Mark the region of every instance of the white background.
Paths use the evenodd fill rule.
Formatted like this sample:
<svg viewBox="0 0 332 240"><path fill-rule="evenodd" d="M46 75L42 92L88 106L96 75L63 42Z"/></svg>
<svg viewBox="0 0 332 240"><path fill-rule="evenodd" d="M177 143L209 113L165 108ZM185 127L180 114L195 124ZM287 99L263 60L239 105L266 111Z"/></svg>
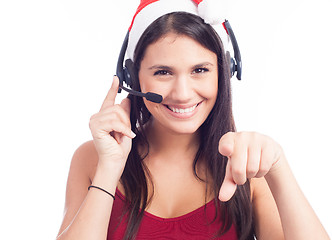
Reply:
<svg viewBox="0 0 332 240"><path fill-rule="evenodd" d="M12 0L0 2L0 158L1 183L0 196L1 239L54 239L61 223L64 203L66 179L72 154L79 145L91 138L88 126L90 116L98 110L110 86L121 44L139 0L108 1L46 0ZM330 13L332 5L330 0L282 0L276 1L250 0L234 0L229 8L229 19L236 34L242 54L244 68L242 82L233 79L234 112L238 130L256 131L269 135L282 145L300 185L328 232L332 236L331 151L332 120L331 107L331 71L332 39L331 28L332 18Z"/></svg>

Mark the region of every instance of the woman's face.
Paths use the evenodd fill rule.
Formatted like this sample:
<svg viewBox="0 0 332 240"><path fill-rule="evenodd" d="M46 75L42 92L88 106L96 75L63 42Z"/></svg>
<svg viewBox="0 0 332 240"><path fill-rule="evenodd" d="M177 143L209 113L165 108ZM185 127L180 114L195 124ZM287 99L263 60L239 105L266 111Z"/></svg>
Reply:
<svg viewBox="0 0 332 240"><path fill-rule="evenodd" d="M218 68L217 57L215 53L205 48L199 43L192 39L186 36L173 33L168 33L156 42L148 46L140 66L139 79L142 92L153 92L162 95L163 99L162 103L154 103L144 99L144 103L152 115L154 124L157 124L171 131L184 134L193 133L199 128L206 119L213 107L217 98L218 86Z"/></svg>

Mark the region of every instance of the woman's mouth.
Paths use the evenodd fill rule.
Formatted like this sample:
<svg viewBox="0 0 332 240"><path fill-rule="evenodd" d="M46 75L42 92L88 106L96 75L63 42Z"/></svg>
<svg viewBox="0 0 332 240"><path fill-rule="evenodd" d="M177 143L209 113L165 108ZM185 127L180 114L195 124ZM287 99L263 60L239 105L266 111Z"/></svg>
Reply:
<svg viewBox="0 0 332 240"><path fill-rule="evenodd" d="M183 107L176 105L178 106L172 105L163 105L171 112L172 116L174 116L178 118L188 118L192 116L197 112L195 111L200 104L202 102L200 102L196 104L191 106L183 106Z"/></svg>
<svg viewBox="0 0 332 240"><path fill-rule="evenodd" d="M172 110L173 112L182 114L183 113L188 113L194 111L194 109L199 105L197 104L191 107L185 108L177 108L170 106L166 105L168 109Z"/></svg>

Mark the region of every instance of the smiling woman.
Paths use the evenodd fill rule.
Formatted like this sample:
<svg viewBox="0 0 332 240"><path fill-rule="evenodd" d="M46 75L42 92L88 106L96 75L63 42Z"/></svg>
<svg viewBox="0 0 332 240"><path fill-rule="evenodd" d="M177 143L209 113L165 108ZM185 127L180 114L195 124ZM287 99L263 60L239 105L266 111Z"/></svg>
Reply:
<svg viewBox="0 0 332 240"><path fill-rule="evenodd" d="M156 92L162 95L164 99L162 105L144 100L145 105L156 121L152 122L155 124L160 124L171 131L179 133L187 133L192 134L201 126L211 111L215 103L217 97L218 81L218 68L217 55L213 52L207 49L191 38L173 33L169 33L151 45L146 49L145 56L140 65L139 78L140 85L143 92Z"/></svg>
<svg viewBox="0 0 332 240"><path fill-rule="evenodd" d="M221 136L229 131L235 131L232 115L231 104L230 73L221 41L216 33L210 25L204 23L202 19L189 13L178 13L165 14L150 25L142 35L135 50L133 80L133 90L145 92L155 92L163 96L163 101L160 105L135 96L131 97L131 125L137 136L133 141L133 146L123 173L122 183L126 197L131 202L138 202L137 206L133 206L132 211L137 211L141 208L160 217L172 219L197 209L206 204L208 200L217 199L222 179L225 173L226 162L218 152L218 142ZM251 231L250 192L248 183L240 187L232 201L248 202L237 209L227 203L222 206L218 203L215 207L210 209L218 218L212 230L206 231L210 238L218 232L226 232L231 229L233 220L217 212L227 208L243 218L244 224L237 227L245 234ZM131 225L136 229L144 219L144 216L137 214L130 219L125 238L129 238L136 232L131 230ZM119 233L115 230L110 230L111 237ZM182 113L188 108L193 108L192 112ZM175 232L169 232L167 236L171 237ZM139 175L141 183L137 184ZM143 199L138 198L142 193ZM174 196L171 200L168 195ZM137 185L141 188L138 192Z"/></svg>
<svg viewBox="0 0 332 240"><path fill-rule="evenodd" d="M232 111L230 62L225 52L223 42L226 32L218 33L214 28L214 19L203 14L207 1L175 0L142 1L134 18L129 35L128 53L133 65L130 71L133 90L160 94L163 98L161 103L152 102L132 94L118 105L114 103L120 84L116 76L99 112L90 117L90 128L94 140L82 145L74 154L68 179L66 202L66 213L57 239L192 239L193 235L199 239L293 239L328 239L326 232L300 190L289 167L281 146L269 137L254 132L236 132ZM170 3L177 4L173 9Z"/></svg>

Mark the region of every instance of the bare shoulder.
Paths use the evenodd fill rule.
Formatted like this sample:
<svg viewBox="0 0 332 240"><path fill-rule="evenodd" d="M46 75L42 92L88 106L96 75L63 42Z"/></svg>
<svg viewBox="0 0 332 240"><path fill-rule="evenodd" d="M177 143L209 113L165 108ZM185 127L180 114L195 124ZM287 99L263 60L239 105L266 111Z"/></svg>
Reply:
<svg viewBox="0 0 332 240"><path fill-rule="evenodd" d="M70 223L76 214L78 210L85 198L88 190L88 186L90 185L95 173L98 160L98 155L95 149L93 141L88 141L79 146L73 155L68 176L66 189L65 208L63 221L60 229L59 233L63 232L64 230Z"/></svg>
<svg viewBox="0 0 332 240"><path fill-rule="evenodd" d="M98 154L95 148L94 142L91 140L84 143L78 147L73 156L67 183L67 189L71 185L75 187L86 189L90 186L95 175L98 163L99 157L98 159ZM119 181L117 188L118 187L120 191L124 194L124 188Z"/></svg>
<svg viewBox="0 0 332 240"><path fill-rule="evenodd" d="M79 173L88 177L90 181L93 179L98 162L98 155L93 142L92 140L91 140L84 143L78 147L73 156L71 165L71 170L74 170L76 173L75 169L81 172Z"/></svg>

